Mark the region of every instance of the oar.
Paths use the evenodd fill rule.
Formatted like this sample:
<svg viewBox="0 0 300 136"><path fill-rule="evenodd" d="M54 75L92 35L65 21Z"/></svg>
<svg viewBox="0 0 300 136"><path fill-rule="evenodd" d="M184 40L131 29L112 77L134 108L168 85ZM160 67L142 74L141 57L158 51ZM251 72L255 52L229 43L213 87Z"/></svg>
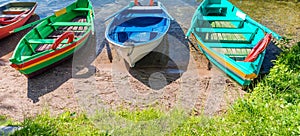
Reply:
<svg viewBox="0 0 300 136"><path fill-rule="evenodd" d="M133 7L135 4L131 2L130 4L117 12L110 16L105 19L104 22L105 22L114 17L120 13L128 9L129 8Z"/></svg>
<svg viewBox="0 0 300 136"><path fill-rule="evenodd" d="M26 29L34 26L47 19L51 17L51 16L44 18L40 20L38 20L36 21L23 26L15 29L9 32L12 34L13 33L19 32Z"/></svg>

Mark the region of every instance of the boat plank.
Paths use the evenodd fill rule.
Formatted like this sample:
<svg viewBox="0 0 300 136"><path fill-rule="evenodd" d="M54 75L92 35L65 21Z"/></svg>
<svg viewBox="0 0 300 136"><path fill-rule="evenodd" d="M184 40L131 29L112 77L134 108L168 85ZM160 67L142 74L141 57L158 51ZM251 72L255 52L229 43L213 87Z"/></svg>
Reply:
<svg viewBox="0 0 300 136"><path fill-rule="evenodd" d="M90 23L76 22L55 22L49 25L58 26L90 26L91 24Z"/></svg>
<svg viewBox="0 0 300 136"><path fill-rule="evenodd" d="M247 34L251 34L255 32L255 30L250 30L246 28L229 29L227 28L196 28L196 30L195 28L196 32L209 33L238 33Z"/></svg>
<svg viewBox="0 0 300 136"><path fill-rule="evenodd" d="M215 21L243 21L241 18L237 17L230 17L230 18L223 16L203 16L200 20Z"/></svg>

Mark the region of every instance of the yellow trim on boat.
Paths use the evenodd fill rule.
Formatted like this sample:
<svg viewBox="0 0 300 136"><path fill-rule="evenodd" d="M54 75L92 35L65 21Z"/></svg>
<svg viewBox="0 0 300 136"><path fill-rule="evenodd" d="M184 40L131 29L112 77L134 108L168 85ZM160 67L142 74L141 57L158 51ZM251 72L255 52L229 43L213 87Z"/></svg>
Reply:
<svg viewBox="0 0 300 136"><path fill-rule="evenodd" d="M40 61L32 64L26 67L23 67L18 70L26 71L25 70L40 64L44 62L54 58L63 54L77 47L78 46L75 46L63 52L57 54L53 56L46 59ZM78 45L82 44L85 40L81 41L83 42L78 43Z"/></svg>
<svg viewBox="0 0 300 136"><path fill-rule="evenodd" d="M66 8L62 8L64 9L59 9L61 10L57 11L54 13L56 17L60 16L66 13L67 12Z"/></svg>
<svg viewBox="0 0 300 136"><path fill-rule="evenodd" d="M235 67L234 66L223 59L222 58L211 51L205 46L204 45L203 43L198 40L197 41L197 42L202 48L204 50L212 57L215 59L224 66L226 67L235 73L239 76L245 79L253 79L257 77L257 75L255 73L247 74L244 73L240 70ZM225 66L224 64L225 62Z"/></svg>
<svg viewBox="0 0 300 136"><path fill-rule="evenodd" d="M71 48L70 49L63 52L57 54L53 56L48 58L35 63L33 63L33 64L26 67L23 67L18 70L25 70L40 64L44 62L52 59L67 52L75 48L77 46L75 46Z"/></svg>

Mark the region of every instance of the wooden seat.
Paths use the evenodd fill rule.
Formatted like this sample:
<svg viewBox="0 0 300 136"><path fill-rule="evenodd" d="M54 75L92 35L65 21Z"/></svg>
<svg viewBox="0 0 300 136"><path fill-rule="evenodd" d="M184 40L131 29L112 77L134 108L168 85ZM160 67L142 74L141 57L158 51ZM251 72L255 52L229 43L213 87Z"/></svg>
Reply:
<svg viewBox="0 0 300 136"><path fill-rule="evenodd" d="M210 21L211 27L216 28L236 28L236 26L234 26L231 22L227 21L212 21L211 23Z"/></svg>
<svg viewBox="0 0 300 136"><path fill-rule="evenodd" d="M222 28L196 28L196 32L205 33L236 33L247 34L251 34L255 32L255 30L250 30L247 28L238 28L234 29Z"/></svg>
<svg viewBox="0 0 300 136"><path fill-rule="evenodd" d="M40 52L51 49L52 44L54 43L57 38L61 37L62 34L67 31L73 31L75 35L75 40L80 37L83 36L86 32L88 30L89 26L87 26L69 25L65 26L62 26L58 27L56 31L53 32L47 36L47 39L32 39L28 40L28 43L33 44L39 44L37 48L36 47L35 52ZM56 22L59 23L69 23L73 24L78 23L78 24L83 23L89 24L87 23L86 22L86 18L84 17L77 17L73 19L72 22ZM61 44L57 47L59 47L67 43L68 40L66 39L61 42Z"/></svg>
<svg viewBox="0 0 300 136"><path fill-rule="evenodd" d="M52 44L40 44L35 50L35 52L43 52L43 51L51 49Z"/></svg>
<svg viewBox="0 0 300 136"><path fill-rule="evenodd" d="M249 41L245 38L243 34L227 33L205 33L201 34L201 35L205 42L216 43L217 42L224 43L250 43L250 41Z"/></svg>
<svg viewBox="0 0 300 136"><path fill-rule="evenodd" d="M204 7L208 8L227 8L227 6L220 4L209 4Z"/></svg>
<svg viewBox="0 0 300 136"><path fill-rule="evenodd" d="M55 26L89 26L92 24L88 23L76 22L53 22L55 23L51 23L50 25Z"/></svg>
<svg viewBox="0 0 300 136"><path fill-rule="evenodd" d="M244 60L247 55L251 52L251 49L247 48L211 48L214 50L231 58L236 61L240 61Z"/></svg>
<svg viewBox="0 0 300 136"><path fill-rule="evenodd" d="M14 18L20 15L17 14L15 15L9 14L10 15L3 14L1 16L0 14L0 18ZM27 15L23 15L20 17L25 17Z"/></svg>
<svg viewBox="0 0 300 136"><path fill-rule="evenodd" d="M23 12L32 9L28 7L10 7L2 11L3 14L19 14Z"/></svg>
<svg viewBox="0 0 300 136"><path fill-rule="evenodd" d="M211 48L243 48L248 49L246 48L251 49L254 47L252 44L236 43L205 43L205 45Z"/></svg>
<svg viewBox="0 0 300 136"><path fill-rule="evenodd" d="M202 16L204 17L200 18L200 20L213 21L243 21L241 18L237 17L229 17L231 18L224 16Z"/></svg>

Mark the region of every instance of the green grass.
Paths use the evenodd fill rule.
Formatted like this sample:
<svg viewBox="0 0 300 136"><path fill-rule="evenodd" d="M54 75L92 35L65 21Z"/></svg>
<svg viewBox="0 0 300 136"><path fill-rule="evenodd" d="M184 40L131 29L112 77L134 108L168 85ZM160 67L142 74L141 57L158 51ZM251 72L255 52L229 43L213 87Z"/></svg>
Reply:
<svg viewBox="0 0 300 136"><path fill-rule="evenodd" d="M193 117L181 127L176 130L173 134L176 135L191 135L195 134L216 135L270 135L268 134L277 135L300 135L300 60L300 46L295 46L291 49L283 52L275 63L275 65L270 72L254 89L252 93L244 99L239 100L230 108L228 112L220 117L215 117L208 120L202 117Z"/></svg>
<svg viewBox="0 0 300 136"><path fill-rule="evenodd" d="M34 118L29 118L24 120L24 122L20 124L19 124L24 128L20 130L15 132L14 135L18 136L41 135L47 136L58 135L105 135L105 133L102 133L96 129L94 125L85 115L85 114L76 115L75 113L67 112L64 113L56 117L51 117L49 112L46 112L41 114Z"/></svg>

